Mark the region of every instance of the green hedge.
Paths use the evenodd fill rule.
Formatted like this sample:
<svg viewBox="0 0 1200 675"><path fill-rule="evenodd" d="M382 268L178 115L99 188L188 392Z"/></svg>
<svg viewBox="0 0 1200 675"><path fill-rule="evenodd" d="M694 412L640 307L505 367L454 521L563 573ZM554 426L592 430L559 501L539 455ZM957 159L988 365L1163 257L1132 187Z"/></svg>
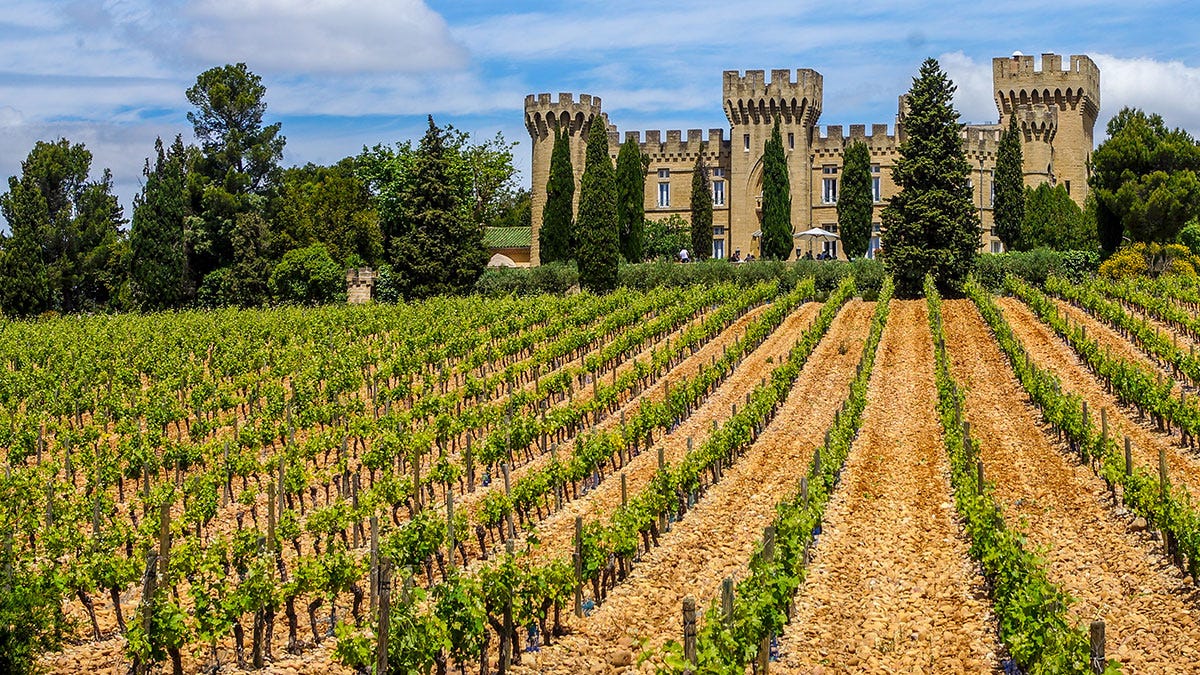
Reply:
<svg viewBox="0 0 1200 675"><path fill-rule="evenodd" d="M977 265L974 275L976 280L987 289L993 292L1003 292L1005 275L1011 274L1041 287L1049 276L1059 276L1075 283L1085 281L1097 272L1100 260L1097 251L1056 251L1044 248L1030 251L980 255L977 259Z"/></svg>

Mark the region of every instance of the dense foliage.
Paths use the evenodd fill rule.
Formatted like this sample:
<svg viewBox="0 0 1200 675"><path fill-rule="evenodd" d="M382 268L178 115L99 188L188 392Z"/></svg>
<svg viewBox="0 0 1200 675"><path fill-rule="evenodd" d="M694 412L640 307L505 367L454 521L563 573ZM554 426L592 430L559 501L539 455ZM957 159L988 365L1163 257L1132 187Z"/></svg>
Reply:
<svg viewBox="0 0 1200 675"><path fill-rule="evenodd" d="M1069 195L1063 186L1043 183L1034 188L1025 188L1024 208L1025 212L1021 227L1019 242L1012 250L1031 250L1037 248L1050 248L1056 250L1095 250L1098 246L1094 225L1087 220L1084 213Z"/></svg>
<svg viewBox="0 0 1200 675"><path fill-rule="evenodd" d="M703 161L703 153L698 153L692 175L690 201L690 227L691 251L695 260L702 261L711 257L713 245L713 216L712 187L707 168Z"/></svg>
<svg viewBox="0 0 1200 675"><path fill-rule="evenodd" d="M616 164L617 202L617 214L620 237L620 247L624 260L631 263L642 262L644 254L644 238L645 210L644 195L647 157L641 152L638 142L632 138L628 138L620 147Z"/></svg>
<svg viewBox="0 0 1200 675"><path fill-rule="evenodd" d="M882 246L885 265L894 278L897 298L913 298L922 295L925 274L932 274L940 294L949 297L961 297L966 279L974 269L981 233L977 210L973 207L969 185L969 166L964 154L957 113L951 104L956 88L933 58L924 61L907 97L908 108L903 119L906 135L893 170L893 178L900 190L882 211Z"/></svg>
<svg viewBox="0 0 1200 675"><path fill-rule="evenodd" d="M858 258L866 256L871 234L874 199L872 185L870 148L860 140L849 143L844 153L841 182L837 200L838 232L840 236L844 252L850 258Z"/></svg>
<svg viewBox="0 0 1200 675"><path fill-rule="evenodd" d="M1025 190L1021 131L1018 127L1015 114L1010 114L1008 128L1003 132L997 150L993 181L994 196L993 209L993 234L1001 240L1006 251L1028 250L1037 246L1022 242L1022 229L1026 221L1025 206Z"/></svg>
<svg viewBox="0 0 1200 675"><path fill-rule="evenodd" d="M619 224L617 220L617 192L615 171L609 155L607 130L602 118L594 118L589 126L584 170L580 185L580 197L577 224L578 245L576 252L581 287L596 293L608 292L616 288L620 254Z"/></svg>
<svg viewBox="0 0 1200 675"><path fill-rule="evenodd" d="M779 119L776 118L771 134L764 147L763 168L762 214L760 248L762 258L770 260L786 260L791 255L794 245L791 217L791 189L786 157L781 136Z"/></svg>
<svg viewBox="0 0 1200 675"><path fill-rule="evenodd" d="M567 130L555 129L555 139L550 162L549 177L546 189L546 200L539 234L540 263L564 262L575 259L577 238L574 220L574 207L575 179L571 161L570 136Z"/></svg>

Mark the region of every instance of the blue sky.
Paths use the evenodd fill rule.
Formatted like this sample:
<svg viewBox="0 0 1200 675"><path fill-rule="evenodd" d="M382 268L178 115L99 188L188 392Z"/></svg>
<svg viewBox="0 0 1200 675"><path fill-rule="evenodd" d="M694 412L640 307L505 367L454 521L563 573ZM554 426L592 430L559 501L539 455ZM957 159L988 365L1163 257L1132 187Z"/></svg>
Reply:
<svg viewBox="0 0 1200 675"><path fill-rule="evenodd" d="M373 145L418 137L427 114L484 138L499 131L515 142L518 169L529 167L528 139L521 120L526 93L570 91L600 96L611 120L623 130L728 127L719 103L723 69L815 68L825 76L822 124L893 123L897 101L924 57L936 56L959 86L956 103L965 121L996 121L991 89L991 57L1022 53L1090 54L1101 67L1100 140L1105 122L1125 104L1162 113L1168 123L1200 135L1200 10L1189 3L1056 0L1048 2L779 2L584 0L569 2L496 2L481 0L5 0L0 19L0 177L14 175L35 141L63 137L86 144L97 157L93 169L111 168L127 213L156 136L192 138L184 92L207 67L244 60L268 87L268 121L281 121L287 141L284 164L329 163Z"/></svg>

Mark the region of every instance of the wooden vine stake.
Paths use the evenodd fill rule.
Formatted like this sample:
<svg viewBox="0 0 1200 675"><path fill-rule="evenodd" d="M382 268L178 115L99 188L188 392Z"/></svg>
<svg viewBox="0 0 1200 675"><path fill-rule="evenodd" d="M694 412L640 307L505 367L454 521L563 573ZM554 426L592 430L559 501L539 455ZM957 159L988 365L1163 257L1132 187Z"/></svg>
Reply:
<svg viewBox="0 0 1200 675"><path fill-rule="evenodd" d="M448 555L448 561L449 567L453 570L455 567L455 551L456 545L454 527L454 491L448 487L446 493L447 529Z"/></svg>
<svg viewBox="0 0 1200 675"><path fill-rule="evenodd" d="M1091 621L1089 633L1090 645L1090 666L1091 672L1099 675L1105 671L1106 665L1105 624L1103 620Z"/></svg>
<svg viewBox="0 0 1200 675"><path fill-rule="evenodd" d="M392 562L385 557L380 563L378 573L379 596L376 665L375 675L385 675L388 671L388 643L390 624L390 597L392 585Z"/></svg>
<svg viewBox="0 0 1200 675"><path fill-rule="evenodd" d="M770 647L771 635L764 636L759 645L755 672L760 675L765 675L768 671L769 665ZM763 538L763 549L762 554L763 560L769 564L773 562L775 558L775 526L768 526L764 529Z"/></svg>
<svg viewBox="0 0 1200 675"><path fill-rule="evenodd" d="M725 577L722 583L722 598L721 602L723 619L727 630L733 630L734 614L734 586L732 577Z"/></svg>
<svg viewBox="0 0 1200 675"><path fill-rule="evenodd" d="M379 568L380 564L378 535L379 531L378 515L372 515L370 519L370 562L369 575L370 597L370 612L372 617L376 616L376 610L378 609L380 588L379 581Z"/></svg>
<svg viewBox="0 0 1200 675"><path fill-rule="evenodd" d="M684 659L690 664L694 666L698 663L697 655L696 642L697 631L696 626L696 602L693 597L689 596L683 600L683 639Z"/></svg>
<svg viewBox="0 0 1200 675"><path fill-rule="evenodd" d="M1133 467L1131 451L1131 439L1126 435L1124 439L1125 463L1125 475L1127 478L1132 476L1133 471Z"/></svg>
<svg viewBox="0 0 1200 675"><path fill-rule="evenodd" d="M574 601L574 614L578 618L583 616L582 603L582 517L577 516L575 520L575 550L573 555L575 578Z"/></svg>

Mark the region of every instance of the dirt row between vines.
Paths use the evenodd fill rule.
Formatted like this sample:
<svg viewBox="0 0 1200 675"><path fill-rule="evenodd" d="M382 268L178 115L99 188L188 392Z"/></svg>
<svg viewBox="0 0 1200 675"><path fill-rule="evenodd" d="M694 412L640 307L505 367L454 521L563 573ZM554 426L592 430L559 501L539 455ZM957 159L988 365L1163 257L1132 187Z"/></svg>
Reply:
<svg viewBox="0 0 1200 675"><path fill-rule="evenodd" d="M954 512L948 466L935 409L934 354L923 301L894 301L879 348L861 429L828 507L806 580L797 594L795 611L780 642L781 660L772 673L911 672L974 673L996 671L999 665L994 620L982 581L968 555L968 546Z"/></svg>
<svg viewBox="0 0 1200 675"><path fill-rule="evenodd" d="M1200 493L1200 460L1188 449L1179 447L1178 438L1156 430L1149 418L1139 422L1135 408L1121 405L1114 396L1106 392L1102 382L1092 374L1078 357L1072 348L1036 317L1028 307L1015 298L997 298L1015 334L1030 352L1035 363L1060 378L1064 390L1079 394L1088 401L1090 413L1097 419L1102 408L1106 408L1110 434L1117 439L1129 436L1135 466L1147 467L1153 472L1157 471L1160 448L1164 451L1170 480L1174 483L1184 485L1194 494ZM1088 331L1101 331L1103 326L1088 314L1082 319L1089 322Z"/></svg>
<svg viewBox="0 0 1200 675"><path fill-rule="evenodd" d="M803 368L784 406L759 438L687 514L660 537L661 545L642 556L629 578L610 593L607 600L589 618L573 621L571 633L533 658L517 673L563 673L609 672L615 664L638 659L633 650L655 651L669 640L681 638L679 618L684 597L693 596L702 612L719 592L723 577L745 578L753 547L774 517L776 504L794 492L815 446L819 444L854 374L868 330L874 303L854 301L844 307ZM653 661L642 665L644 672L653 672Z"/></svg>
<svg viewBox="0 0 1200 675"><path fill-rule="evenodd" d="M1177 395L1180 387L1178 380L1174 379L1169 365L1164 365L1156 358L1144 351L1133 341L1124 337L1115 329L1083 309L1074 305L1067 301L1051 296L1059 310L1068 318L1071 324L1085 326L1087 338L1094 340L1113 357L1120 358L1140 366L1152 373L1172 382L1174 391Z"/></svg>
<svg viewBox="0 0 1200 675"><path fill-rule="evenodd" d="M692 438L695 447L699 447L711 432L713 420L721 424L731 416L731 405L743 406L746 397L781 362L786 359L798 336L810 326L820 310L821 303L808 303L792 313L771 336L737 366L732 375L726 380L685 420L651 447L635 457L617 474L611 474L597 487L541 522L536 529L541 544L532 551L532 558L536 560L561 556L572 551L575 517L582 517L608 524L614 512L621 504L621 475L625 476L628 496L632 497L648 485L658 470L657 450L662 447L665 463L676 464L687 455L687 438Z"/></svg>
<svg viewBox="0 0 1200 675"><path fill-rule="evenodd" d="M1196 663L1200 628L1192 612L1197 600L1196 588L1165 560L1145 534L1133 531L1125 521L1113 517L1113 504L1102 481L1068 454L1062 443L1052 441L995 341L973 304L968 299L944 303L946 335L955 377L967 389L963 418L971 423L972 435L980 441L985 477L995 485L995 497L1004 510L1006 522L1026 533L1028 547L1043 552L1049 578L1078 601L1069 608L1076 626L1098 619L1105 620L1108 655L1124 663L1127 673L1183 672ZM1040 364L1045 356L1037 351L1035 358Z"/></svg>

